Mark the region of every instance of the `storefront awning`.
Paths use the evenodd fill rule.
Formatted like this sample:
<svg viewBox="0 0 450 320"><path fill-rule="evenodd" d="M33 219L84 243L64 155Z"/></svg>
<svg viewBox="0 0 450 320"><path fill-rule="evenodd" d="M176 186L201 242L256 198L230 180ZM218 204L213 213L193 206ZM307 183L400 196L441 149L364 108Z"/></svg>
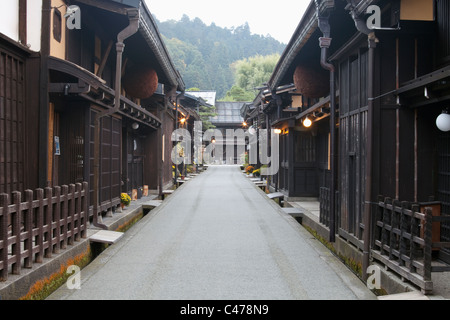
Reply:
<svg viewBox="0 0 450 320"><path fill-rule="evenodd" d="M104 80L87 70L69 61L60 59L55 57L48 57L48 68L59 73L58 82L49 82L49 94L57 94L68 97L73 96L81 97L107 109L113 108L114 104L115 91L107 86ZM161 120L146 109L123 96L121 97L119 113L124 116L154 129L156 129L161 126Z"/></svg>

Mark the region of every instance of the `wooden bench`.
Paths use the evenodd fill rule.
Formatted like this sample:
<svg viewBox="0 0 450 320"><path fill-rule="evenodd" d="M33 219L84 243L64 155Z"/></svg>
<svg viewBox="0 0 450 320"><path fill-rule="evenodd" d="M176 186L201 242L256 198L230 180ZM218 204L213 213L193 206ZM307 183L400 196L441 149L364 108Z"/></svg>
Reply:
<svg viewBox="0 0 450 320"><path fill-rule="evenodd" d="M173 190L163 190L162 193L162 200L164 200L166 196L170 195L175 191Z"/></svg>
<svg viewBox="0 0 450 320"><path fill-rule="evenodd" d="M293 207L286 207L282 209L284 212L295 218L303 218L304 213L303 212L301 209Z"/></svg>
<svg viewBox="0 0 450 320"><path fill-rule="evenodd" d="M117 242L124 236L124 232L120 232L105 230L101 230L89 237L89 240L92 242L102 243L109 244L113 244Z"/></svg>
<svg viewBox="0 0 450 320"><path fill-rule="evenodd" d="M283 193L279 192L274 192L276 193L271 193L267 194L267 197L270 199L274 200L278 199L278 202L280 206L283 206L284 197L285 195Z"/></svg>
<svg viewBox="0 0 450 320"><path fill-rule="evenodd" d="M267 185L268 184L264 181L254 181L254 184L258 187L263 190L265 190L265 189Z"/></svg>
<svg viewBox="0 0 450 320"><path fill-rule="evenodd" d="M143 209L151 210L157 207L162 204L162 200L151 200L142 204Z"/></svg>

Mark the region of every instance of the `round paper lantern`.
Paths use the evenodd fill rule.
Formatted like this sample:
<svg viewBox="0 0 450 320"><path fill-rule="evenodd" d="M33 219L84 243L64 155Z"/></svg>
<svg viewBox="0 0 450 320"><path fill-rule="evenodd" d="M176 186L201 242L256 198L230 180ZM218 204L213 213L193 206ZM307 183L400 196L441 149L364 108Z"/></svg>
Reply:
<svg viewBox="0 0 450 320"><path fill-rule="evenodd" d="M153 95L156 91L158 86L158 76L155 70L150 68L146 68L139 66L128 70L127 71L122 80L122 84L127 94L135 98L143 99L148 98Z"/></svg>
<svg viewBox="0 0 450 320"><path fill-rule="evenodd" d="M450 116L447 112L443 112L442 114L437 117L436 124L439 129L440 130L445 132L450 131Z"/></svg>
<svg viewBox="0 0 450 320"><path fill-rule="evenodd" d="M303 65L298 65L294 73L293 78L294 84L297 90L297 92L307 97L313 98L317 98L322 97L328 94L330 88L329 75L327 71L320 67L314 67Z"/></svg>

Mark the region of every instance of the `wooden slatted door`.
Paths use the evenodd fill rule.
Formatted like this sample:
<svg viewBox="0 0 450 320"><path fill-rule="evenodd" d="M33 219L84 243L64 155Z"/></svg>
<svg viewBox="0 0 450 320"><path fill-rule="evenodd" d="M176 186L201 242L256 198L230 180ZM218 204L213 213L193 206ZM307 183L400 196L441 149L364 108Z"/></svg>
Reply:
<svg viewBox="0 0 450 320"><path fill-rule="evenodd" d="M113 116L109 116L101 119L100 144L100 162L99 201L103 211L120 202L121 182L120 172L121 162L121 119ZM90 149L89 153L90 163L90 198L92 203L93 196L94 174L93 175L94 165L94 124L95 116L98 111L91 109L90 122Z"/></svg>
<svg viewBox="0 0 450 320"><path fill-rule="evenodd" d="M280 165L278 174L279 184L279 189L284 190L288 190L288 183L289 165L289 161L288 157L289 153L288 142L288 136L287 134L283 134L281 135L280 136L280 140L279 144L280 150L279 156L280 154Z"/></svg>
<svg viewBox="0 0 450 320"><path fill-rule="evenodd" d="M311 197L315 197L319 196L318 177L316 143L316 137L314 136L309 132L295 132L294 151L295 173L295 196Z"/></svg>
<svg viewBox="0 0 450 320"><path fill-rule="evenodd" d="M14 191L22 191L24 187L24 131L24 93L25 89L24 78L24 62L21 58L0 49L0 193L10 193Z"/></svg>
<svg viewBox="0 0 450 320"><path fill-rule="evenodd" d="M85 149L84 145L85 137L85 125L84 108L78 105L70 105L64 112L60 112L59 119L60 124L57 133L58 141L53 143L59 143L59 151L55 145L56 158L61 160L58 164L59 168L59 181L57 185L79 183L86 181L84 175L84 169Z"/></svg>
<svg viewBox="0 0 450 320"><path fill-rule="evenodd" d="M144 183L144 147L145 139L123 127L122 135L123 155L122 181L123 181L122 191L132 195L133 190L136 190L138 198L141 196Z"/></svg>
<svg viewBox="0 0 450 320"><path fill-rule="evenodd" d="M349 241L353 242L358 245L363 236L363 207L365 196L365 186L366 138L368 115L368 79L367 75L368 69L368 53L366 49L357 49L355 54L345 59L341 62L339 67L340 81L340 98L339 153L339 196L338 200L340 213L339 224L340 229L339 232L345 234Z"/></svg>

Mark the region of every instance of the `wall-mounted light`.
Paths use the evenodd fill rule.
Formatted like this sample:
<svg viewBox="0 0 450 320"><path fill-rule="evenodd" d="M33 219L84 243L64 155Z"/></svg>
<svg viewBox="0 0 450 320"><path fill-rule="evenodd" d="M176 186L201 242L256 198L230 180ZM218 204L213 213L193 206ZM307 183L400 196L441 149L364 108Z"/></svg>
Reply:
<svg viewBox="0 0 450 320"><path fill-rule="evenodd" d="M281 134L282 132L282 130L277 128L278 129L274 129L274 133L277 134Z"/></svg>
<svg viewBox="0 0 450 320"><path fill-rule="evenodd" d="M430 99L430 96L429 96L427 87L425 87L424 90L424 96L426 99Z"/></svg>
<svg viewBox="0 0 450 320"><path fill-rule="evenodd" d="M136 130L139 129L139 124L135 122L132 124L132 129Z"/></svg>
<svg viewBox="0 0 450 320"><path fill-rule="evenodd" d="M67 84L64 85L64 95L67 96L68 96L70 88L71 88L71 85L67 83Z"/></svg>
<svg viewBox="0 0 450 320"><path fill-rule="evenodd" d="M247 122L244 121L242 124L243 127L247 127L248 126Z"/></svg>
<svg viewBox="0 0 450 320"><path fill-rule="evenodd" d="M448 114L448 110L443 110L441 114L441 115L438 116L436 120L436 124L439 130L446 132L450 131L450 115Z"/></svg>
<svg viewBox="0 0 450 320"><path fill-rule="evenodd" d="M216 139L214 138L212 138L211 143L215 144L216 143Z"/></svg>
<svg viewBox="0 0 450 320"><path fill-rule="evenodd" d="M307 128L311 127L312 123L312 122L307 116L303 121L303 126Z"/></svg>
<svg viewBox="0 0 450 320"><path fill-rule="evenodd" d="M180 121L181 124L184 124L185 123L187 119L185 118L181 118Z"/></svg>

